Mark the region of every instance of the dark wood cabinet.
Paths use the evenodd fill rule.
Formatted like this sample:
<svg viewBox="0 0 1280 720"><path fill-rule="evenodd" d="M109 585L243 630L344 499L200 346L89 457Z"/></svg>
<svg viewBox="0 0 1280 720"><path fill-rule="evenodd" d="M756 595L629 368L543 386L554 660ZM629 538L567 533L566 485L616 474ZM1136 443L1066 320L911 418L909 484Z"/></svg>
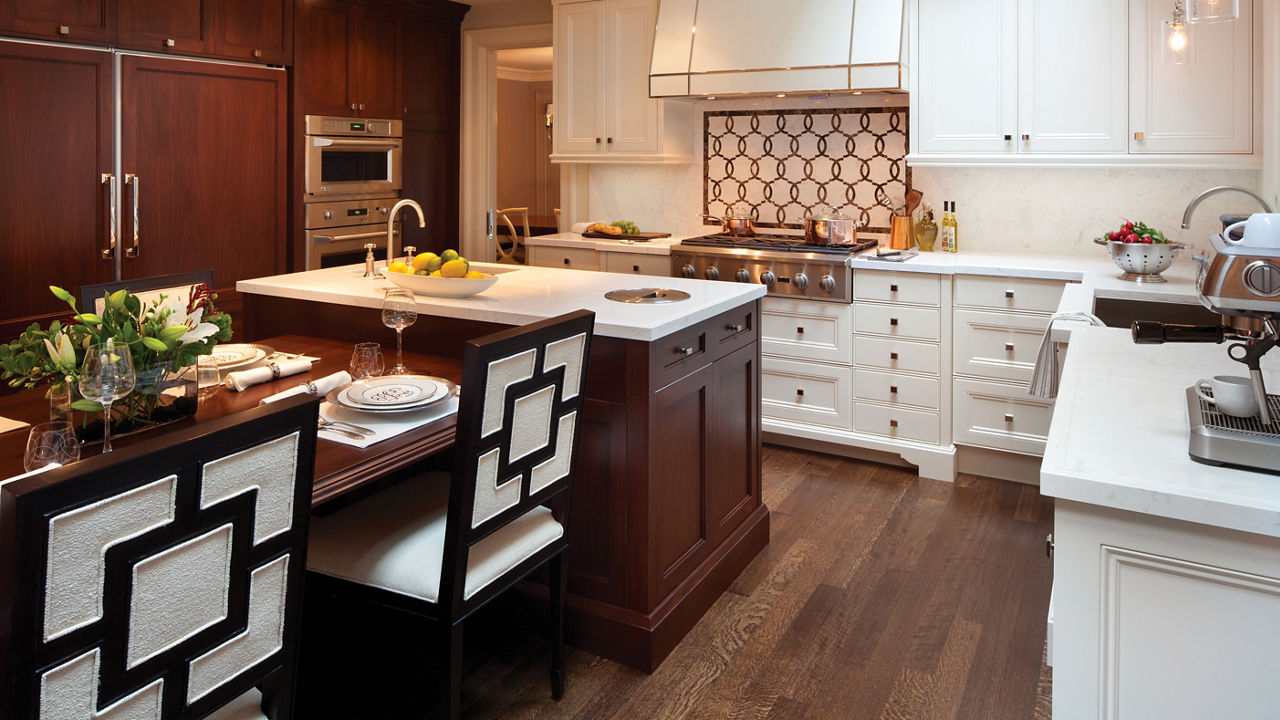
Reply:
<svg viewBox="0 0 1280 720"><path fill-rule="evenodd" d="M6 94L0 108L0 174L9 179L0 195L0 339L12 338L33 321L46 325L51 319L68 316L68 307L49 293L48 285L61 285L74 293L81 284L110 281L113 271L113 257L103 255L110 242L110 186L102 178L112 170L112 126L113 106L111 53L8 42L0 42L0 86Z"/></svg>
<svg viewBox="0 0 1280 720"><path fill-rule="evenodd" d="M460 80L458 61L460 54L460 37L458 20L441 21L407 16L401 26L403 57L402 85L404 136L402 196L416 200L423 208L427 227L419 228L408 222L405 228L405 242L424 251L442 252L445 248L458 248Z"/></svg>
<svg viewBox="0 0 1280 720"><path fill-rule="evenodd" d="M294 19L294 0L217 0L216 38L214 50L219 56L247 61L281 65L293 65Z"/></svg>
<svg viewBox="0 0 1280 720"><path fill-rule="evenodd" d="M297 95L297 110L303 114L398 118L400 114L400 61L398 16L389 10L338 0L303 0L298 18L295 47Z"/></svg>
<svg viewBox="0 0 1280 720"><path fill-rule="evenodd" d="M348 106L355 103L357 114L363 117L394 118L400 117L401 111L399 17L391 12L364 7L356 16L355 31L349 46Z"/></svg>
<svg viewBox="0 0 1280 720"><path fill-rule="evenodd" d="M213 0L116 0L119 4L119 47L159 53L194 54L210 54L213 50Z"/></svg>
<svg viewBox="0 0 1280 720"><path fill-rule="evenodd" d="M76 43L107 44L115 42L118 35L118 23L117 0L0 0L0 32L28 37L50 39Z"/></svg>

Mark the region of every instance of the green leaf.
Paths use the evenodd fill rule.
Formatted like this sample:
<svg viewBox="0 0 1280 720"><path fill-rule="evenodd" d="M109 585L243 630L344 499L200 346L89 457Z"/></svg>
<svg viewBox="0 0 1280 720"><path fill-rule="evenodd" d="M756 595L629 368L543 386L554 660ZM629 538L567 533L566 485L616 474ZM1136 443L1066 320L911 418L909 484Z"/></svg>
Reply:
<svg viewBox="0 0 1280 720"><path fill-rule="evenodd" d="M125 299L129 292L125 289L121 289L107 296L107 304L114 308L123 307Z"/></svg>
<svg viewBox="0 0 1280 720"><path fill-rule="evenodd" d="M101 412L105 409L100 403L83 398L80 398L73 401L70 405L71 409L84 412Z"/></svg>
<svg viewBox="0 0 1280 720"><path fill-rule="evenodd" d="M103 323L103 319L99 315L92 313L81 313L74 316L77 321L86 324L93 324L98 325Z"/></svg>
<svg viewBox="0 0 1280 720"><path fill-rule="evenodd" d="M149 349L159 352L164 352L168 349L166 344L157 338L149 337L142 338L142 343Z"/></svg>

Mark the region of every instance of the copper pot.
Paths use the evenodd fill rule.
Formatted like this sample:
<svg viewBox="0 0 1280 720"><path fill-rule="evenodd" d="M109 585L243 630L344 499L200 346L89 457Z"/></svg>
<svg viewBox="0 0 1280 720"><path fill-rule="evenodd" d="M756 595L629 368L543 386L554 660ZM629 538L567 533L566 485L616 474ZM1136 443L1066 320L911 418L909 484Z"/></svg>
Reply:
<svg viewBox="0 0 1280 720"><path fill-rule="evenodd" d="M749 237L755 235L757 223L756 218L749 212L737 212L731 207L724 217L705 215L703 217L721 222L721 234L737 237Z"/></svg>
<svg viewBox="0 0 1280 720"><path fill-rule="evenodd" d="M853 218L843 214L833 208L819 208L803 219L804 233L804 240L806 244L815 245L836 245L856 242L857 234L857 224Z"/></svg>

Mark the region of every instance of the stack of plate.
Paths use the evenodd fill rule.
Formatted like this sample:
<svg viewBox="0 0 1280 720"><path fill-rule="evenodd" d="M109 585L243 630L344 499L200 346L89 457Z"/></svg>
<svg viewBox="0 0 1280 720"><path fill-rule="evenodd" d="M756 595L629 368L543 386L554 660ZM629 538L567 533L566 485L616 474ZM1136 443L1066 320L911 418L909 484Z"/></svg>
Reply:
<svg viewBox="0 0 1280 720"><path fill-rule="evenodd" d="M244 368L259 362L271 355L274 351L271 347L259 344L219 344L214 347L211 356L219 371L224 374L230 371Z"/></svg>
<svg viewBox="0 0 1280 720"><path fill-rule="evenodd" d="M413 375L396 375L368 378L335 388L325 397L328 401L344 408L371 413L395 413L422 410L446 400L454 393L456 386L450 381L436 377Z"/></svg>

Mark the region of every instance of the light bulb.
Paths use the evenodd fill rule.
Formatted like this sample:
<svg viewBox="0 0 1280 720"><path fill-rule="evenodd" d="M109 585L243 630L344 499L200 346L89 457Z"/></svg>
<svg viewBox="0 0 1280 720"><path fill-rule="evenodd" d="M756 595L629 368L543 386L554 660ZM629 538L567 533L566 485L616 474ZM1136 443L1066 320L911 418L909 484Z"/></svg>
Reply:
<svg viewBox="0 0 1280 720"><path fill-rule="evenodd" d="M1168 45L1170 50L1176 53L1180 53L1184 51L1188 44L1188 40L1183 24L1174 24L1168 36Z"/></svg>

